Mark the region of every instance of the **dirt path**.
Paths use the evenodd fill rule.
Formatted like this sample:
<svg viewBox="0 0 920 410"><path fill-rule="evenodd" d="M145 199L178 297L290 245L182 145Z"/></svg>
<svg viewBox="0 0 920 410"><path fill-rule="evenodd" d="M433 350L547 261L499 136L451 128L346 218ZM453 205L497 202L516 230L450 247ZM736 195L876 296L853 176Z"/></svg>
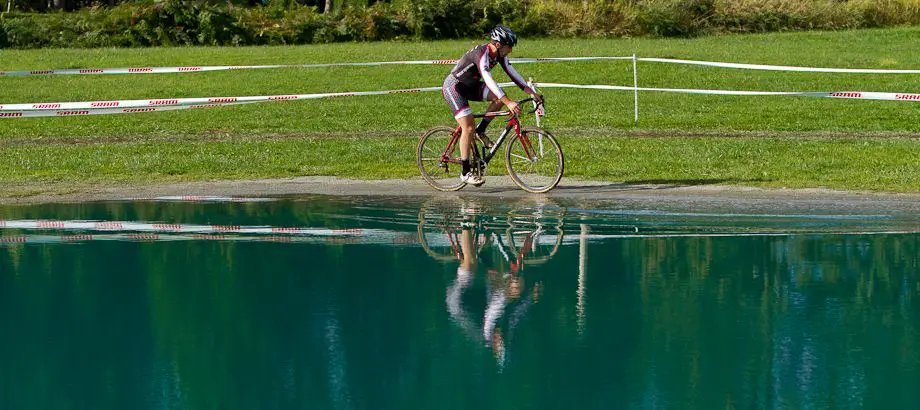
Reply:
<svg viewBox="0 0 920 410"><path fill-rule="evenodd" d="M182 195L200 196L253 197L269 197L299 195L311 195L425 197L449 195L467 197L522 198L535 196L520 190L506 178L491 178L483 188L468 187L457 193L439 193L430 188L420 179L371 181L342 179L333 177L299 177L280 179L195 182L165 184L118 186L85 184L81 185L47 185L40 188L19 186L0 187L0 205L83 202ZM542 196L570 204L590 203L594 206L631 205L654 209L663 208L706 209L710 208L767 211L775 209L808 211L849 210L875 210L920 211L920 194L895 194L850 192L819 189L765 189L709 185L689 186L614 184L604 182L564 179L561 185L550 193Z"/></svg>

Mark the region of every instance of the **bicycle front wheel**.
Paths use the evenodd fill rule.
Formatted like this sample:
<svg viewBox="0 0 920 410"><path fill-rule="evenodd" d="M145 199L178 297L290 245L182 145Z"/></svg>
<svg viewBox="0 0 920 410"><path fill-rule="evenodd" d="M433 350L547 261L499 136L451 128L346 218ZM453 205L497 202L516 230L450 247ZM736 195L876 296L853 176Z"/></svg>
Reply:
<svg viewBox="0 0 920 410"><path fill-rule="evenodd" d="M417 148L417 164L421 174L428 184L439 191L456 191L467 185L459 180L460 170L461 170L459 141L452 141L455 129L445 126L430 129L420 138Z"/></svg>
<svg viewBox="0 0 920 410"><path fill-rule="evenodd" d="M521 188L528 192L535 193L545 193L557 186L561 179L564 169L564 159L562 151L556 139L544 129L535 127L525 127L519 137L514 137L507 146L505 155L507 170L513 181Z"/></svg>

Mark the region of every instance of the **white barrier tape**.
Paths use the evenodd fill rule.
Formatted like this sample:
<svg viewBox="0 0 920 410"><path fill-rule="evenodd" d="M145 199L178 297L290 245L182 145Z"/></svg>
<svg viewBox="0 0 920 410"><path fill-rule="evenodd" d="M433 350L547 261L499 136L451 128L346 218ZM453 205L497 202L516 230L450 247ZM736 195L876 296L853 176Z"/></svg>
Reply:
<svg viewBox="0 0 920 410"><path fill-rule="evenodd" d="M0 105L0 118L18 118L60 116L75 116L151 112L200 108L274 101L288 101L336 97L378 95L432 91L441 91L441 86L412 89L314 94L262 96L195 98L176 98L172 99L50 103ZM554 88L594 89L624 91L644 91L695 94L749 96L800 96L845 99L902 101L920 101L920 93L910 93L864 92L858 91L816 92L788 92L692 89L678 89L600 85L586 85L555 83L533 83L539 87ZM118 108L88 108L100 103L118 104ZM508 86L512 83L502 83L501 86Z"/></svg>
<svg viewBox="0 0 920 410"><path fill-rule="evenodd" d="M857 69L790 66L751 64L690 60L659 58L637 58L638 61L704 66L722 68L727 68L791 72L806 72L839 73L874 74L920 74L920 70L904 69Z"/></svg>
<svg viewBox="0 0 920 410"><path fill-rule="evenodd" d="M170 67L99 68L12 71L0 71L0 77L48 75L92 75L115 74L146 74L185 73L253 69L304 68L350 67L398 65L449 65L456 64L457 60L412 60L408 61L358 62L284 65L202 66ZM737 63L661 58L637 58L636 61L692 65L727 68L792 72L852 73L863 74L920 74L920 70L910 69L854 69L772 65ZM634 57L597 56L591 57L516 58L510 60L514 64L553 62L619 60L632 60Z"/></svg>
<svg viewBox="0 0 920 410"><path fill-rule="evenodd" d="M845 91L831 92L782 92L760 91L726 90L684 89L655 88L602 85L585 85L554 83L535 83L541 87L550 88L566 88L612 90L623 91L633 91L637 89L641 91L661 92L695 94L749 96L800 96L845 99L876 100L901 101L920 101L920 93L898 93L876 92Z"/></svg>
<svg viewBox="0 0 920 410"><path fill-rule="evenodd" d="M144 100L100 101L88 102L35 103L31 104L8 104L0 105L0 118L18 118L60 116L78 116L112 114L153 112L197 108L204 108L228 105L234 105L278 101L289 101L338 97L380 95L410 93L430 91L440 91L442 87L427 87L410 89L375 91L310 94L262 96L227 97L183 98ZM502 85L507 87L510 82Z"/></svg>
<svg viewBox="0 0 920 410"><path fill-rule="evenodd" d="M0 71L0 77L4 76L11 77L45 75L93 75L116 74L147 74L186 73L252 69L305 68L347 67L398 65L451 65L456 64L458 60L414 60L409 61L357 62L335 63L302 64L294 65L254 65L232 66L199 66L177 67L145 67L123 68L96 68L12 71ZM551 58L519 58L511 59L512 64L550 62L590 61L591 60L616 60L631 59L631 57L555 57Z"/></svg>
<svg viewBox="0 0 920 410"><path fill-rule="evenodd" d="M105 109L86 109L64 110L30 110L10 111L0 110L0 119L7 118L53 117L99 115L112 114L140 113L170 111L179 110L190 109L211 108L221 106L248 104L259 102L260 101L253 101L251 102L223 103L224 104L203 104L172 106L148 107L125 108Z"/></svg>

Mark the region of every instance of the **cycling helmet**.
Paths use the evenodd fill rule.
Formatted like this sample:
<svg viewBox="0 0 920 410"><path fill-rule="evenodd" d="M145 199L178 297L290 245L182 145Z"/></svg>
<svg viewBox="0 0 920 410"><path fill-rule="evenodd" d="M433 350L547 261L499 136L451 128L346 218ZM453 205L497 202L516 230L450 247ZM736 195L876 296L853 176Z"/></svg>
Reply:
<svg viewBox="0 0 920 410"><path fill-rule="evenodd" d="M517 43L517 36L514 31L507 27L503 25L498 25L490 31L490 36L491 40L500 43L498 44L514 47Z"/></svg>

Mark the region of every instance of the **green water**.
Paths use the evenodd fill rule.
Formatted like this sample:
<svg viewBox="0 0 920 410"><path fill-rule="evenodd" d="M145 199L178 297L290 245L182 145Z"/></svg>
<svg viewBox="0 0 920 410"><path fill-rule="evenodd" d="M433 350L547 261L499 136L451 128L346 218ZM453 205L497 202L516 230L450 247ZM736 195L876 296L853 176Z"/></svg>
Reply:
<svg viewBox="0 0 920 410"><path fill-rule="evenodd" d="M918 332L920 219L890 212L812 215L633 209L604 204L438 200L405 200L309 197L250 203L121 202L0 208L0 357L0 409L196 409L671 408L920 408L920 336Z"/></svg>

